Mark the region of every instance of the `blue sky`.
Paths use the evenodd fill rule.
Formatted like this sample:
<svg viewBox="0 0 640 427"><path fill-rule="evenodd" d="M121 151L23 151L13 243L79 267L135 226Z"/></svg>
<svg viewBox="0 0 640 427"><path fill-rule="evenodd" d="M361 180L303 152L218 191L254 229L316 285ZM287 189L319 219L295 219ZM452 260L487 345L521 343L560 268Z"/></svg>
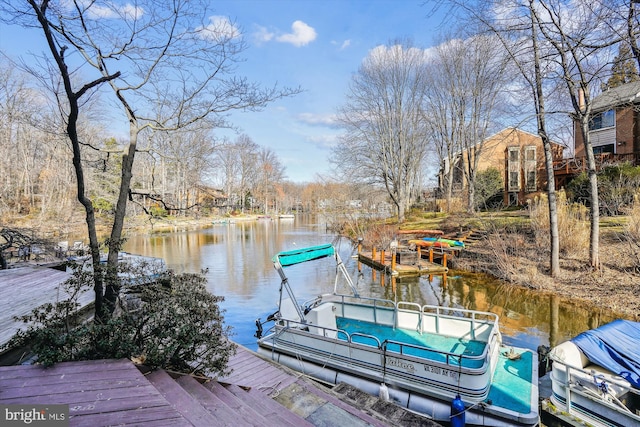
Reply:
<svg viewBox="0 0 640 427"><path fill-rule="evenodd" d="M264 111L256 113L233 113L232 122L259 145L271 148L278 156L286 168L286 177L293 182L313 182L319 175L330 176L330 166L327 159L340 131L332 124L332 117L340 106L344 104L348 84L371 49L397 39L408 38L417 46L428 47L432 45L440 28L440 21L437 16L430 16L431 8L421 0L217 0L212 2L213 16L228 17L241 31L249 47L243 54L245 61L239 68L238 73L270 87L275 84L292 87L300 86L304 92L294 97L273 102ZM0 49L14 56L28 50L40 51L33 44L44 43L39 34L9 38L4 24L0 29ZM226 133L232 140L236 136Z"/></svg>

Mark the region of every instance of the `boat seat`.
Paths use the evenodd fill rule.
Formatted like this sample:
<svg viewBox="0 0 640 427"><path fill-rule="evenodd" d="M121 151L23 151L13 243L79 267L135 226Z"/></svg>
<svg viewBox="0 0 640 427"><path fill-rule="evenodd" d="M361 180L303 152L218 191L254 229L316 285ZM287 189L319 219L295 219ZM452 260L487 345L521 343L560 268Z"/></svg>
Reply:
<svg viewBox="0 0 640 427"><path fill-rule="evenodd" d="M336 337L336 333L337 325L335 313L335 306L332 304L322 304L309 311L306 315L306 319L309 326L309 331L316 334L334 338ZM310 325L318 326L317 328Z"/></svg>
<svg viewBox="0 0 640 427"><path fill-rule="evenodd" d="M289 298L282 300L280 307L280 314L282 319L298 322L302 321L296 309L296 303Z"/></svg>
<svg viewBox="0 0 640 427"><path fill-rule="evenodd" d="M581 370L571 369L571 380L575 383L579 383L586 388L590 388L597 391L597 386L595 382L594 375L599 382L604 380L607 382L609 393L615 396L620 396L625 393L631 385L625 379L614 373L598 365L591 363L584 353L572 341L566 341L553 349L551 354L554 361L559 361L563 363L553 363L553 372L556 379L566 382L567 378L566 371L566 364L573 368L580 368ZM615 384L611 381L614 381L622 385Z"/></svg>

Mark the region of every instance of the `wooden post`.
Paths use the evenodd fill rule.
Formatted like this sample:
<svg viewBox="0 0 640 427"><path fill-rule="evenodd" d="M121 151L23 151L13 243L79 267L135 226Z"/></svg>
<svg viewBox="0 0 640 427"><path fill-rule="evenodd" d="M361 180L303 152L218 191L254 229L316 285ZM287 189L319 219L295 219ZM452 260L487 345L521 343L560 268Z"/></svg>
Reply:
<svg viewBox="0 0 640 427"><path fill-rule="evenodd" d="M447 252L443 253L443 259L442 263L443 267L447 268L447 253L445 253Z"/></svg>
<svg viewBox="0 0 640 427"><path fill-rule="evenodd" d="M392 272L395 271L396 267L396 257L394 252L392 250L391 257L391 268Z"/></svg>
<svg viewBox="0 0 640 427"><path fill-rule="evenodd" d="M429 250L429 262L432 263L433 263L433 250L431 247Z"/></svg>
<svg viewBox="0 0 640 427"><path fill-rule="evenodd" d="M381 249L380 256L380 262L384 267L385 263L385 253L384 248L382 251Z"/></svg>
<svg viewBox="0 0 640 427"><path fill-rule="evenodd" d="M375 261L376 253L376 249L374 245L372 248L372 255L371 257L372 261Z"/></svg>
<svg viewBox="0 0 640 427"><path fill-rule="evenodd" d="M419 245L417 248L418 257L418 261L421 260L421 248Z"/></svg>

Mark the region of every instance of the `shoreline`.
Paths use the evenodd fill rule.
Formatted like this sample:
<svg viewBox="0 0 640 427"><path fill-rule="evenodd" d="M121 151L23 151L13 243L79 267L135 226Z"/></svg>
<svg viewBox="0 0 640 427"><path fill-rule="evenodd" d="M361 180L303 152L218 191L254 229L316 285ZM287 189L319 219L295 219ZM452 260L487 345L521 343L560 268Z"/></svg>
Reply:
<svg viewBox="0 0 640 427"><path fill-rule="evenodd" d="M510 286L522 287L536 291L553 294L577 304L594 307L599 306L628 320L640 321L640 272L636 273L636 267L628 256L628 247L613 235L608 238L601 236L600 252L603 257L602 268L594 271L588 267L586 257L569 258L561 256L561 272L558 277L552 278L547 274L549 261L545 254L538 253L533 243L524 240L523 247L507 259L511 271L505 272L498 266L497 257L504 254L497 254L490 240L505 237L488 235L466 248L455 260L454 269L472 273L486 274ZM241 215L232 217L223 216L192 218L151 219L138 217L128 219L123 237L185 231L213 227L216 220L251 221L260 220L258 215ZM65 233L65 237L57 236L60 240L74 236L86 235L86 231L79 227L73 232ZM102 222L98 228L103 231L107 229Z"/></svg>

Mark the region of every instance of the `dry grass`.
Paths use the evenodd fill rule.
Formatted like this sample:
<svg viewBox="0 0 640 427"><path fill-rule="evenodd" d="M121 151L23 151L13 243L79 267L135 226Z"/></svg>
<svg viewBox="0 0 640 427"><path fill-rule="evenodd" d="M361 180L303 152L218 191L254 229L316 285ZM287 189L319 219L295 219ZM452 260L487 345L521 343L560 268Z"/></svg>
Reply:
<svg viewBox="0 0 640 427"><path fill-rule="evenodd" d="M558 231L561 253L568 257L587 257L590 239L590 229L588 211L584 205L567 202L565 192L560 190L557 194L557 207ZM535 243L539 250L548 250L550 243L550 232L548 198L543 194L530 201L528 208L531 228L535 237Z"/></svg>
<svg viewBox="0 0 640 427"><path fill-rule="evenodd" d="M600 269L594 271L589 265L588 251L589 245L589 224L586 208L568 205L563 197L559 200L560 264L560 273L554 278L549 276L550 262L548 212L546 198L533 201L529 209L478 214L471 216L464 214L447 215L426 213L424 221L416 214L401 229L441 229L451 236L467 233L471 230L478 230L486 233L483 239L469 246L454 260L456 269L489 274L510 284L552 293L589 309L594 306L607 309L621 317L640 320L640 202L628 211L625 217L601 217L600 257L602 264Z"/></svg>

